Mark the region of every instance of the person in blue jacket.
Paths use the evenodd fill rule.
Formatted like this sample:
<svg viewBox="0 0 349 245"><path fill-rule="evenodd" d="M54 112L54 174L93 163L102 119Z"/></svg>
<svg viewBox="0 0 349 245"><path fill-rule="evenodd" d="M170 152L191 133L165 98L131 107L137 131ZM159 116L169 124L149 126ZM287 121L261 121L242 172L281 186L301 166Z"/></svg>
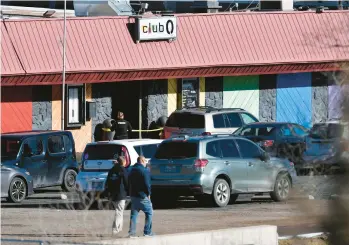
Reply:
<svg viewBox="0 0 349 245"><path fill-rule="evenodd" d="M131 200L131 213L130 222L129 237L131 238L136 236L136 229L137 219L139 211L143 211L145 215L145 224L143 234L145 236L153 236L152 227L152 223L153 209L150 197L151 193L151 188L150 171L146 167L146 160L143 156L139 156L135 165L133 165L128 178L129 182L129 189Z"/></svg>

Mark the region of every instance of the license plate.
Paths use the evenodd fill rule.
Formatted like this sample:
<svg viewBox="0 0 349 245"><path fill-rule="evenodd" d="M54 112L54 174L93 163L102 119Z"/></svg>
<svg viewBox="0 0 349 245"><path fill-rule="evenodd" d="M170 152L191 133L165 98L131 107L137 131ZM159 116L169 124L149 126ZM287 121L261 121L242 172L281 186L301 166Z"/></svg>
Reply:
<svg viewBox="0 0 349 245"><path fill-rule="evenodd" d="M162 172L165 173L177 173L178 170L177 166L166 166L162 168Z"/></svg>
<svg viewBox="0 0 349 245"><path fill-rule="evenodd" d="M103 187L103 182L92 182L92 189L102 189Z"/></svg>

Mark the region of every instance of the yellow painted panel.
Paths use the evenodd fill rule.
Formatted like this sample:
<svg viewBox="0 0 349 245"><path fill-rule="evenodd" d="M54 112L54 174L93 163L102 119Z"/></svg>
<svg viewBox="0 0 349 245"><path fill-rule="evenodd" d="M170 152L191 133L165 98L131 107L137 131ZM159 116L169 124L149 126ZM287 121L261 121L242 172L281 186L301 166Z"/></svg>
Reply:
<svg viewBox="0 0 349 245"><path fill-rule="evenodd" d="M168 115L169 117L171 113L177 109L177 79L168 79Z"/></svg>
<svg viewBox="0 0 349 245"><path fill-rule="evenodd" d="M199 105L201 106L205 106L205 79L204 77L200 77L199 82L200 82L199 85L200 90L199 99Z"/></svg>
<svg viewBox="0 0 349 245"><path fill-rule="evenodd" d="M61 90L62 86L60 85L53 85L52 88L52 130L61 130L61 106L62 88Z"/></svg>

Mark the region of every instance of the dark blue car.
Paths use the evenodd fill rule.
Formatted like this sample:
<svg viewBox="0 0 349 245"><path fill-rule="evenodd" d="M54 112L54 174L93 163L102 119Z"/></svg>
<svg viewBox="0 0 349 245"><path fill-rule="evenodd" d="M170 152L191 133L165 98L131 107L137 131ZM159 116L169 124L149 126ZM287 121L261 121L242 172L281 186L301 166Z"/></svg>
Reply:
<svg viewBox="0 0 349 245"><path fill-rule="evenodd" d="M298 124L292 123L258 122L260 123L252 123L244 126L234 132L234 135L245 137L257 143L266 151L271 155L277 157L282 157L287 158L291 161L297 164L301 161L302 157L305 147L305 138L308 134L308 131L309 130Z"/></svg>
<svg viewBox="0 0 349 245"><path fill-rule="evenodd" d="M30 131L26 132L7 133L1 135L1 165L11 167L15 166L21 168L29 172L33 179L33 189L52 186L61 186L64 190L69 191L75 190L75 182L78 171L78 164L76 159L75 144L71 132L67 131Z"/></svg>

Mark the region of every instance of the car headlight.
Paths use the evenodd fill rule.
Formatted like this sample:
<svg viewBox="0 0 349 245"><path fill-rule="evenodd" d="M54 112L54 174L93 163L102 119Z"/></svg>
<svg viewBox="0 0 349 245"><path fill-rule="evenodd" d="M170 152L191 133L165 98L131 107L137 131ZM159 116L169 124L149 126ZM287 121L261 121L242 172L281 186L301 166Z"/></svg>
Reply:
<svg viewBox="0 0 349 245"><path fill-rule="evenodd" d="M27 171L25 171L25 174L29 175L31 174Z"/></svg>

